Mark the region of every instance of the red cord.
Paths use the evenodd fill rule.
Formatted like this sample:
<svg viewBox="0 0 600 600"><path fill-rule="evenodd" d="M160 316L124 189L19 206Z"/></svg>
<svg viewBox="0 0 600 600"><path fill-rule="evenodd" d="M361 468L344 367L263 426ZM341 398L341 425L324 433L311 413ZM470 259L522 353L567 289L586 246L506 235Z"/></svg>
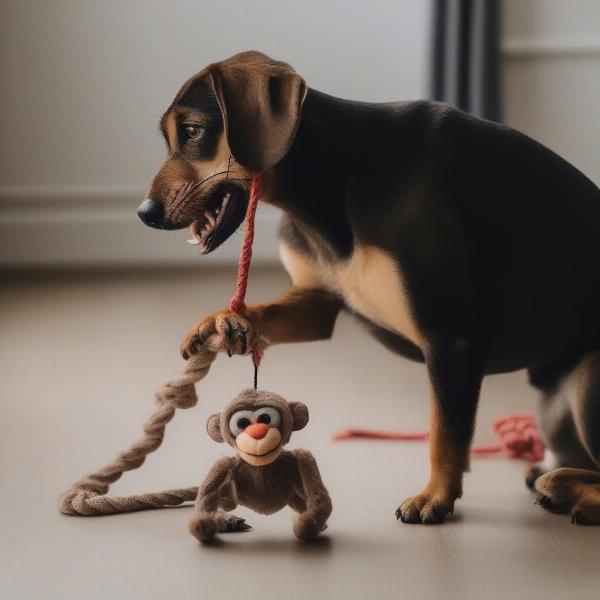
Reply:
<svg viewBox="0 0 600 600"><path fill-rule="evenodd" d="M262 175L259 173L253 177L251 187L246 216L245 232L243 242L241 247L238 268L236 291L229 304L228 309L233 312L239 315L243 315L246 309L245 298L252 255L252 246L254 238L255 221L255 217L262 181ZM262 351L257 344L253 350L253 359L256 366L260 364L262 356Z"/></svg>
<svg viewBox="0 0 600 600"><path fill-rule="evenodd" d="M429 440L429 431L415 432L404 432L382 431L351 428L338 433L333 436L334 441L338 441L357 438L385 440L406 441L414 441Z"/></svg>
<svg viewBox="0 0 600 600"><path fill-rule="evenodd" d="M471 453L480 456L502 452L510 458L520 458L534 462L544 460L544 446L536 426L535 418L531 415L509 415L494 422L493 430L499 441L498 445L478 446L472 448ZM360 438L365 439L415 441L429 439L429 432L397 432L357 429L349 429L336 434L332 437L336 441Z"/></svg>
<svg viewBox="0 0 600 600"><path fill-rule="evenodd" d="M229 310L237 314L242 315L246 309L245 298L247 287L249 270L252 256L252 247L254 236L255 215L259 198L262 177L258 173L252 180L250 195L246 215L246 223L244 239L241 247L238 268L236 291L229 304Z"/></svg>

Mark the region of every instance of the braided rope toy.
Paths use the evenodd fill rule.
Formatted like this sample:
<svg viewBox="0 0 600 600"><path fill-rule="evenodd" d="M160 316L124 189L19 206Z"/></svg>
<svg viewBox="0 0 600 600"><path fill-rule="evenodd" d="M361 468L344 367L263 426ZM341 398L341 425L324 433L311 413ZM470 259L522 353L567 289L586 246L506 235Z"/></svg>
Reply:
<svg viewBox="0 0 600 600"><path fill-rule="evenodd" d="M188 361L184 370L179 377L166 383L155 395L158 408L144 425L144 436L119 455L105 467L80 479L60 498L58 508L61 513L70 515L87 516L114 514L179 505L196 499L198 487L192 487L126 496L107 496L111 484L118 480L125 472L141 467L148 455L159 448L164 438L166 426L173 418L177 409L186 409L195 406L198 400L194 385L206 376L219 351L223 351L217 336L212 336ZM245 310L245 297L252 252L255 216L262 181L259 173L253 178L246 216L246 231L240 254L236 292L229 305L229 311L242 315ZM260 363L261 350L257 347L252 351L255 368Z"/></svg>

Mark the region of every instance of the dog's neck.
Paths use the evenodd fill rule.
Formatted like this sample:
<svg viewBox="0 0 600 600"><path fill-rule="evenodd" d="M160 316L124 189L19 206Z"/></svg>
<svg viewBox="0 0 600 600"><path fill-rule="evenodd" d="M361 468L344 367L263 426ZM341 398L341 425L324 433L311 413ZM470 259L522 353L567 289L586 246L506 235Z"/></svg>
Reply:
<svg viewBox="0 0 600 600"><path fill-rule="evenodd" d="M300 121L294 141L285 158L277 165L264 173L263 182L264 201L284 209L299 227L319 231L329 240L334 242L336 251L343 255L352 251L352 234L348 223L340 222L340 215L346 214L343 209L349 179L360 163L360 152L365 150L360 144L360 129L365 126L359 104L335 98L309 88L303 107Z"/></svg>

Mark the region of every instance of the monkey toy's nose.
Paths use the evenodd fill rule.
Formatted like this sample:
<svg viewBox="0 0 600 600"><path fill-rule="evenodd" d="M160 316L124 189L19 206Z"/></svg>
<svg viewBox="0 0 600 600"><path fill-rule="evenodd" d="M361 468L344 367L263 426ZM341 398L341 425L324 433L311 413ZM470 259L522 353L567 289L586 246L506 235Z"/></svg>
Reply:
<svg viewBox="0 0 600 600"><path fill-rule="evenodd" d="M159 229L163 227L164 219L164 206L162 202L158 200L147 198L139 205L137 212L138 217L148 226Z"/></svg>
<svg viewBox="0 0 600 600"><path fill-rule="evenodd" d="M263 438L266 434L269 428L266 424L262 423L255 423L248 426L245 430L251 437L255 439L259 439Z"/></svg>

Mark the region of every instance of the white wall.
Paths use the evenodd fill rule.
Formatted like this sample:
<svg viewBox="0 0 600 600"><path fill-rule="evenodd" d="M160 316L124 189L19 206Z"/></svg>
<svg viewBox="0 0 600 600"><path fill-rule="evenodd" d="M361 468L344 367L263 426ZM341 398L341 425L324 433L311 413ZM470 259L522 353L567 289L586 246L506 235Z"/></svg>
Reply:
<svg viewBox="0 0 600 600"><path fill-rule="evenodd" d="M508 124L521 130L550 147L575 165L600 186L600 0L505 0L504 29L504 86L505 120Z"/></svg>
<svg viewBox="0 0 600 600"><path fill-rule="evenodd" d="M338 96L375 101L416 98L426 95L429 30L429 3L425 0L399 0L359 2L335 0L194 0L3 0L0 6L0 79L2 83L0 186L0 265L161 261L198 261L192 249L182 244L185 234L166 234L145 229L137 220L134 212L150 179L163 159L164 149L157 127L158 119L183 81L205 65L245 49L254 48L291 63L313 87ZM274 214L264 210L259 225L257 259L273 257ZM213 260L236 258L239 245L232 240L215 254Z"/></svg>

